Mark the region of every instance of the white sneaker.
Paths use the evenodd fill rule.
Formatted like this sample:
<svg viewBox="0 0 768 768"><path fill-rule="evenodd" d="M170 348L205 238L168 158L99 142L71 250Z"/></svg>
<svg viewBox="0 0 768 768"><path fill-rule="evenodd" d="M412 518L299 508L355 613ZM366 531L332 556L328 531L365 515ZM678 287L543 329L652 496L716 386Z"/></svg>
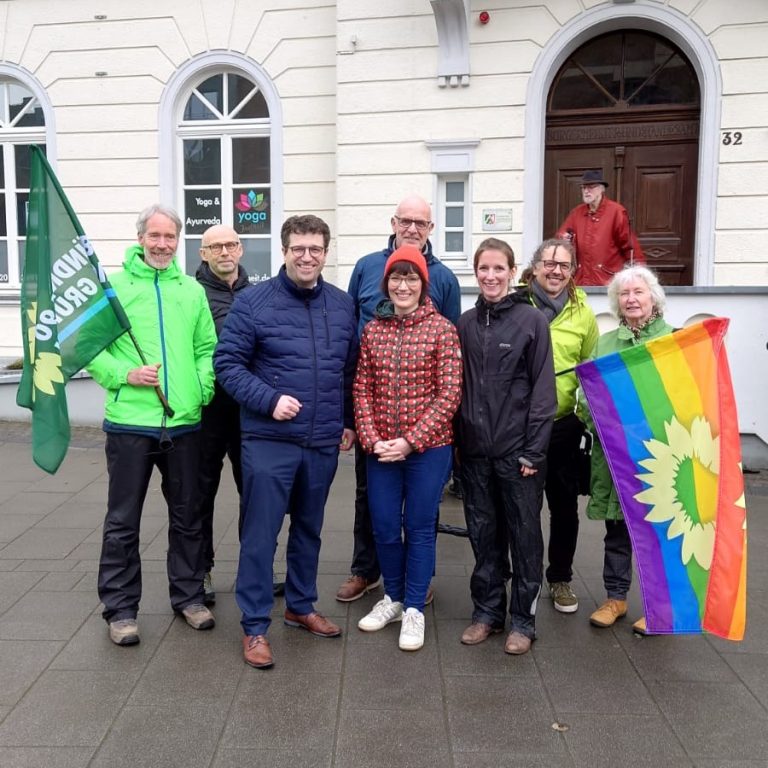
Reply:
<svg viewBox="0 0 768 768"><path fill-rule="evenodd" d="M402 625L399 640L399 649L406 651L415 651L421 649L424 644L425 618L423 613L414 608L409 608L402 614Z"/></svg>
<svg viewBox="0 0 768 768"><path fill-rule="evenodd" d="M389 596L385 595L383 599L376 603L371 612L358 621L358 628L363 631L370 632L378 631L388 624L396 621L400 621L403 615L403 603L392 601Z"/></svg>

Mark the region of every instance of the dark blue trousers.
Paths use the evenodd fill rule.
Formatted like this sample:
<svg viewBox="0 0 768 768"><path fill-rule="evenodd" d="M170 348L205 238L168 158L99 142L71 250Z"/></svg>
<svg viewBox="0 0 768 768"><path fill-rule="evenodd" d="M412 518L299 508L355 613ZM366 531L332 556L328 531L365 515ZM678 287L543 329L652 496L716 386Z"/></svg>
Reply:
<svg viewBox="0 0 768 768"><path fill-rule="evenodd" d="M273 605L273 565L278 536L286 514L291 515L286 557L287 565L285 596L287 609L301 616L313 612L317 594L316 582L325 504L338 465L338 446L307 448L286 442L250 438L244 435L242 446L243 496L242 501L243 517L236 591L236 599L242 613L241 624L246 635L266 634L271 622L270 616Z"/></svg>
<svg viewBox="0 0 768 768"><path fill-rule="evenodd" d="M394 601L403 602L406 609L412 607L422 611L431 578L434 572L436 544L435 530L438 517L440 498L451 460L451 446L442 446L411 454L403 462L381 463L375 455L368 456L367 469L369 502L376 546L386 594Z"/></svg>

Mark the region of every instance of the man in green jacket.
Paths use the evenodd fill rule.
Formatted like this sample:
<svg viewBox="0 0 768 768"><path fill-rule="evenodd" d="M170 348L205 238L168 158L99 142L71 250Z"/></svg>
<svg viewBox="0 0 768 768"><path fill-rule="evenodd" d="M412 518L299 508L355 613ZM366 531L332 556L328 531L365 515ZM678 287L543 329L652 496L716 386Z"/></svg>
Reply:
<svg viewBox="0 0 768 768"><path fill-rule="evenodd" d="M137 615L141 592L139 534L142 509L153 467L159 468L169 516L167 567L171 605L195 629L212 629L215 617L203 603L204 554L201 521L196 513L201 409L213 395L212 355L216 340L214 324L203 288L179 269L175 256L182 224L175 210L154 204L140 214L137 222L138 244L127 249L122 271L110 277L112 285L130 321L141 355L128 333L121 336L92 361L87 370L107 391L104 422L109 488L97 587L112 641L120 646L139 643ZM159 399L162 391L173 414L166 410Z"/></svg>

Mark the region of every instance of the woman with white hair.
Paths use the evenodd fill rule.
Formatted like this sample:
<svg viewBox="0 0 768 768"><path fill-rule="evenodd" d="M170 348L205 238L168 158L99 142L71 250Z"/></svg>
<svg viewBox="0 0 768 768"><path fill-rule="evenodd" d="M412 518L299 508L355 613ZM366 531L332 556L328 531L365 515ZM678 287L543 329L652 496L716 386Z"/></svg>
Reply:
<svg viewBox="0 0 768 768"><path fill-rule="evenodd" d="M591 624L598 627L610 627L627 613L626 597L631 584L632 570L632 548L629 534L601 445L596 435L592 451L590 499L587 508L587 516L591 519L604 520L606 528L603 578L607 599L590 617ZM598 357L637 345L672 332L673 328L664 320L665 294L655 274L645 266L631 266L617 273L608 286L607 292L610 308L619 319L619 328L599 336L593 357ZM632 627L639 633L645 633L645 618L640 618ZM588 425L594 430L589 418Z"/></svg>

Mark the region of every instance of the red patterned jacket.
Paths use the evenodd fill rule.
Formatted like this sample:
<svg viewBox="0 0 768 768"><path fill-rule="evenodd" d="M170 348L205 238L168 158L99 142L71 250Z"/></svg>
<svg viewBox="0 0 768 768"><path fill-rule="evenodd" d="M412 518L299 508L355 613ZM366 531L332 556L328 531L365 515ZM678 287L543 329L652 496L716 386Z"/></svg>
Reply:
<svg viewBox="0 0 768 768"><path fill-rule="evenodd" d="M437 312L430 299L426 298L424 303L412 313L403 317L394 315L391 303L384 303L377 308L376 317L364 327L353 394L357 435L363 449L370 454L376 441L403 437L417 451L452 444L452 420L461 400L462 362L458 337L455 327Z"/></svg>

